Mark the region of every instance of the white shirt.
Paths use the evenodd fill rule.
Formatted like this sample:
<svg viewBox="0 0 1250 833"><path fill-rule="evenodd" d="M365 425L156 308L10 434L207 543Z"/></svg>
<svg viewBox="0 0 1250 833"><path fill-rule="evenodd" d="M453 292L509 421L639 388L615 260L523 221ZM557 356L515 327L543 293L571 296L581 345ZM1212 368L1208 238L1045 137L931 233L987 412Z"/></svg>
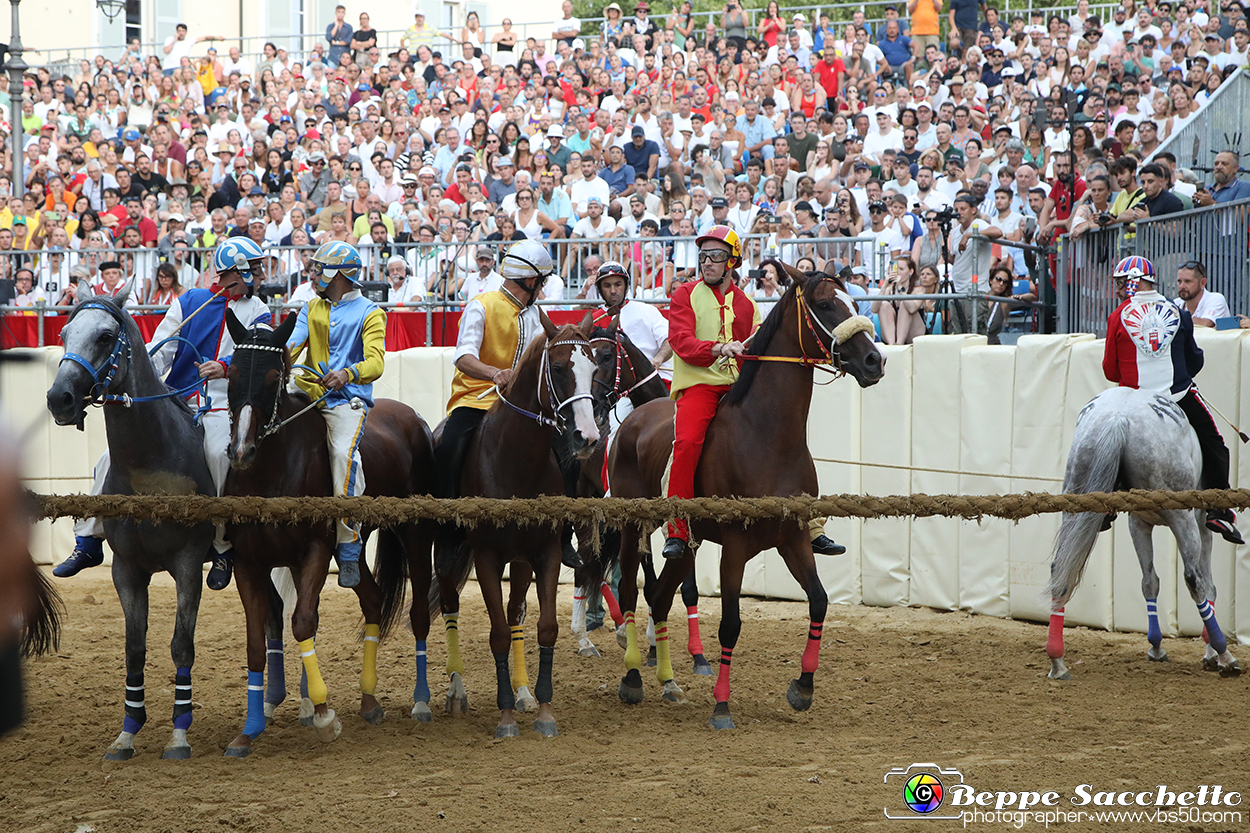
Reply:
<svg viewBox="0 0 1250 833"><path fill-rule="evenodd" d="M461 293L465 298L471 299L483 293L496 290L502 287L503 283L502 277L492 269L483 279L479 270L466 278L462 286Z"/></svg>
<svg viewBox="0 0 1250 833"><path fill-rule="evenodd" d="M749 233L752 226L759 213L759 207L751 204L745 210L741 209L739 203L735 202L728 210L727 218L729 222L739 234L744 234Z"/></svg>
<svg viewBox="0 0 1250 833"><path fill-rule="evenodd" d="M619 326L629 338L649 360L653 361L668 338L668 321L655 305L643 303L635 303L627 301L622 305L619 315ZM672 379L672 363L670 359L658 367L661 376L668 381Z"/></svg>
<svg viewBox="0 0 1250 833"><path fill-rule="evenodd" d="M600 216L599 226L594 226L590 217L584 217L577 222L572 230L572 236L588 239L596 239L604 237L615 231L617 223L605 213Z"/></svg>
<svg viewBox="0 0 1250 833"><path fill-rule="evenodd" d="M1200 318L1214 321L1220 318L1233 317L1224 294L1208 290L1204 290L1198 301L1196 306L1192 313L1192 318ZM1178 297L1173 301L1180 309L1188 309L1185 301Z"/></svg>
<svg viewBox="0 0 1250 833"><path fill-rule="evenodd" d="M592 197L599 197L606 208L610 197L609 189L606 181L596 176L588 180L584 179L573 184L569 191L569 196L573 206L575 214L580 218L584 218L587 213L587 201Z"/></svg>
<svg viewBox="0 0 1250 833"><path fill-rule="evenodd" d="M457 344L453 357L453 363L466 355L479 358L485 328L486 318L485 308L480 300L472 299L466 306L460 320ZM528 305L518 315L518 349L515 355L517 361L529 346L543 330L540 318L540 307L536 305Z"/></svg>
<svg viewBox="0 0 1250 833"><path fill-rule="evenodd" d="M871 131L864 141L863 155L878 159L884 150L891 149L896 150L902 148L903 132L899 129L895 128L890 130L884 135L878 130Z"/></svg>
<svg viewBox="0 0 1250 833"><path fill-rule="evenodd" d="M190 57L194 43L186 38L180 41L174 36L169 36L164 43L165 47L173 46L168 53L161 52L162 69L179 69L182 57Z"/></svg>
<svg viewBox="0 0 1250 833"><path fill-rule="evenodd" d="M412 277L407 277L401 285L397 288L392 285L388 286L387 298L387 302L394 304L404 304L409 302L415 297L419 300L424 296L424 287L419 287Z"/></svg>

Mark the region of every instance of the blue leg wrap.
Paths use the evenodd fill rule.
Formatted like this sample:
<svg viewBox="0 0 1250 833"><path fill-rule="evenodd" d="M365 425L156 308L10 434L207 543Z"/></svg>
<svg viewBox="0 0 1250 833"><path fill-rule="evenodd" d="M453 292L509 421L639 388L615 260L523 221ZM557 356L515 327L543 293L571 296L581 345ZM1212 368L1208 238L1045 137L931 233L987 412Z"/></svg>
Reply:
<svg viewBox="0 0 1250 833"><path fill-rule="evenodd" d="M176 669L175 684L175 695L173 715L174 729L185 730L190 728L192 721L192 695L191 672L190 667L180 667Z"/></svg>
<svg viewBox="0 0 1250 833"><path fill-rule="evenodd" d="M1197 607L1206 627L1209 645L1218 653L1223 655L1227 650L1227 639L1220 628L1216 619L1213 606L1209 600L1205 600Z"/></svg>
<svg viewBox="0 0 1250 833"><path fill-rule="evenodd" d="M1158 619L1156 599L1147 599L1146 603L1148 618L1148 640L1153 647L1157 649L1160 647L1162 637Z"/></svg>
<svg viewBox="0 0 1250 833"><path fill-rule="evenodd" d="M284 701L286 694L283 641L279 639L267 639L267 661L266 666L268 674L267 679L266 702L275 706Z"/></svg>
<svg viewBox="0 0 1250 833"><path fill-rule="evenodd" d="M264 731L266 723L264 713L264 673L249 671L248 676L247 709L247 717L243 729L243 733L252 739L256 738Z"/></svg>
<svg viewBox="0 0 1250 833"><path fill-rule="evenodd" d="M338 561L359 562L362 549L361 543L357 542L343 543L338 545L337 554Z"/></svg>
<svg viewBox="0 0 1250 833"><path fill-rule="evenodd" d="M430 692L427 680L427 644L425 640L416 640L416 681L413 694L414 703L430 703Z"/></svg>
<svg viewBox="0 0 1250 833"><path fill-rule="evenodd" d="M146 721L144 678L143 673L127 674L126 681L124 731L134 734L140 730Z"/></svg>

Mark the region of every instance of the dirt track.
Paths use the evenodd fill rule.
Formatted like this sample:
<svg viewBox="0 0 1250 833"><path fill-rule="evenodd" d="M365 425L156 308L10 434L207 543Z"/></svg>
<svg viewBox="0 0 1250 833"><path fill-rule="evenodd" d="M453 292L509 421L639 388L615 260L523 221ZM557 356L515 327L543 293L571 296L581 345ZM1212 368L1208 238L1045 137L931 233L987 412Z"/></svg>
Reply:
<svg viewBox="0 0 1250 833"><path fill-rule="evenodd" d="M604 659L579 659L567 630L572 591L562 587L554 696L561 737L546 741L523 724L521 739L495 742L494 678L484 611L476 585L465 588L461 630L472 712L455 720L441 715L443 646L440 626L430 641L430 677L438 718L430 725L409 721L415 654L406 629L381 645L378 696L389 713L383 725L369 726L356 716L359 655L356 598L333 586L323 593L318 652L333 706L345 720L342 739L323 746L297 722L298 699L288 700L246 761L223 759L221 751L242 726L246 683L241 608L234 590L204 594L197 644L192 761L158 760L169 733L174 679L167 648L172 631L173 591L167 576L154 580L147 672L148 722L131 763L104 763L100 757L121 726L123 622L107 572L99 569L60 586L70 612L60 654L28 666L28 725L0 742L0 831L179 831L607 830L622 831L955 830L959 822L891 822L881 812L899 788L882 784L888 769L921 760L959 769L978 790L1058 790L1066 796L1082 782L1104 790L1189 790L1208 783L1250 794L1248 678L1226 679L1200 671L1201 641L1167 640L1172 664L1147 664L1144 637L1069 629L1068 662L1077 680L1063 685L1047 681L1043 626L926 610L831 606L813 710L798 715L785 704L784 691L797 668L806 630L806 605L745 600L743 633L735 657L733 704L738 730L720 734L708 729L712 679L692 676L683 652L677 675L691 702L680 706L662 703L651 673L644 705L626 708L617 699L621 652L609 636L594 633ZM1249 794L1241 803L1242 820L1210 824L1117 823L1113 830L1250 830ZM719 600L704 599L704 636L710 658L715 653ZM300 660L288 641L287 680L295 692ZM538 665L531 618L529 650L531 680ZM1109 829L1087 821L1062 825L1065 831ZM978 822L972 829L1014 829Z"/></svg>

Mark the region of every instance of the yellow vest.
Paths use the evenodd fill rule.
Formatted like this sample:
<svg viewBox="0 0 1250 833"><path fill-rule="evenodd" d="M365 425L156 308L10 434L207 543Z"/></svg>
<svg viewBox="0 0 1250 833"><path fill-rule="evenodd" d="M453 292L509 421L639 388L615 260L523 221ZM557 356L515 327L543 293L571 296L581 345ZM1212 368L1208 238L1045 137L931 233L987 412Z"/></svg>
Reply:
<svg viewBox="0 0 1250 833"><path fill-rule="evenodd" d="M507 293L497 290L477 295L473 302L481 303L485 310L485 326L478 357L486 365L501 368L515 367L521 357L519 318L526 308L522 307ZM494 382L472 378L456 369L453 376L452 393L447 406L448 413L460 406L485 410L493 406L499 396L492 390ZM479 399L487 391L492 391Z"/></svg>
<svg viewBox="0 0 1250 833"><path fill-rule="evenodd" d="M695 337L701 341L726 342L733 341L735 315L733 293L726 293L723 302L717 298L715 292L700 280L690 294L690 303L696 318ZM738 365L736 360L720 358L707 367L690 364L674 353L673 358L672 398L676 399L680 391L697 384L718 385L732 385L738 377ZM747 295L754 316L748 332L753 333L760 326L759 306Z"/></svg>

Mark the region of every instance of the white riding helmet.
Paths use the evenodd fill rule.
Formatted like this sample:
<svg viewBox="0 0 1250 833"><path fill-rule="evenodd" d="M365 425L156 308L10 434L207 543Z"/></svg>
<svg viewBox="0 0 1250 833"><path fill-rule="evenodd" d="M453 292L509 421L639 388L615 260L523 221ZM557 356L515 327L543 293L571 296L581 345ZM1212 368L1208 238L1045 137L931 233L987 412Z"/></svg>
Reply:
<svg viewBox="0 0 1250 833"><path fill-rule="evenodd" d="M503 278L513 280L528 286L530 280L538 278L543 281L554 272L554 265L550 252L542 243L532 240L524 240L516 243L507 250L503 257L500 272Z"/></svg>

